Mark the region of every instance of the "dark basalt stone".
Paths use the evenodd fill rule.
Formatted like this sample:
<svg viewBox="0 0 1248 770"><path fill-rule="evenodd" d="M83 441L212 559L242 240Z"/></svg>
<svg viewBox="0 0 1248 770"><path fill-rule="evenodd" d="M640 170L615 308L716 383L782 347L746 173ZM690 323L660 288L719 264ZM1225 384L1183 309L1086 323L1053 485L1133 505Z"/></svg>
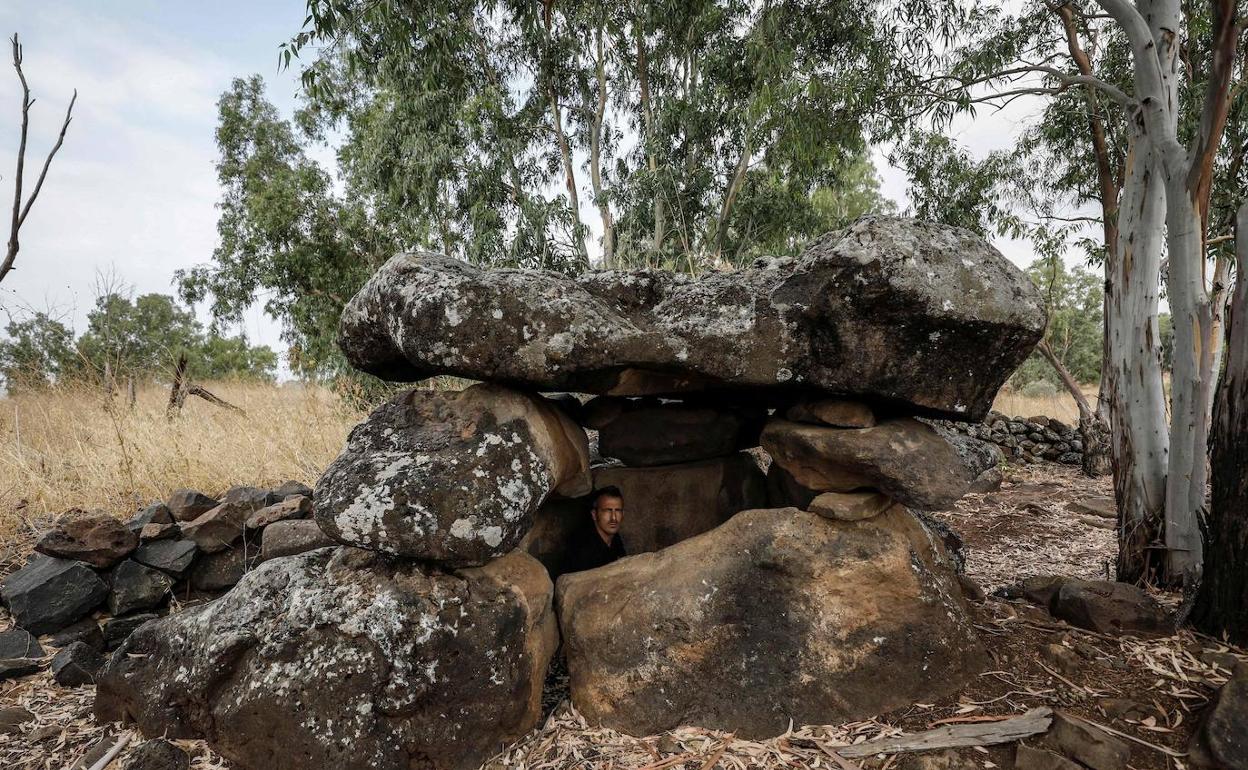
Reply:
<svg viewBox="0 0 1248 770"><path fill-rule="evenodd" d="M747 269L698 277L657 271L589 272L573 277L540 271L482 268L428 252L398 255L385 264L347 305L341 317L339 344L352 366L384 378L406 382L444 374L551 390L620 395L660 395L700 390L789 391L855 396L870 401L907 403L914 409L962 420L982 419L1001 385L1040 340L1046 319L1031 281L982 238L962 229L894 217L868 217L813 241L800 257L762 260Z"/></svg>

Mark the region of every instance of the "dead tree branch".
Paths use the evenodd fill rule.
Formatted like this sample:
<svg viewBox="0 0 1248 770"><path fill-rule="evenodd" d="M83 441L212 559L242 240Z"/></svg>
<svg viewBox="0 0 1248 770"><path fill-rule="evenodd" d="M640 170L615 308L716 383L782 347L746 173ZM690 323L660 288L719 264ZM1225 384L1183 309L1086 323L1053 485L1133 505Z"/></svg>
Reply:
<svg viewBox="0 0 1248 770"><path fill-rule="evenodd" d="M176 414L180 414L183 405L187 396L192 395L197 396L215 405L240 413L245 414L243 409L222 399L203 387L190 381L187 372L187 355L184 353L179 356L175 368L166 415L171 420Z"/></svg>
<svg viewBox="0 0 1248 770"><path fill-rule="evenodd" d="M14 34L11 39L13 64L22 87L22 117L15 175L15 185L10 234L4 259L0 266L0 282L11 271L20 247L19 232L41 190L53 159L63 144L72 116L72 112L77 96L76 88L67 109L64 120L56 141L48 154L32 191L23 204L23 190L26 152L28 137L30 108L34 103L22 66L23 54L18 35Z"/></svg>

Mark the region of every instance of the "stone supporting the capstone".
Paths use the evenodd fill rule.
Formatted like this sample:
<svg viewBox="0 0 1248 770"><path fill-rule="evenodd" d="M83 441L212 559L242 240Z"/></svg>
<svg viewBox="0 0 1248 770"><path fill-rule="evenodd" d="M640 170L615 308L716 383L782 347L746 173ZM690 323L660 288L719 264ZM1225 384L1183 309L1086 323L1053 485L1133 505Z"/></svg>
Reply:
<svg viewBox="0 0 1248 770"><path fill-rule="evenodd" d="M448 574L359 549L340 547L265 561L222 598L142 626L117 651L97 677L96 715L103 721L133 721L146 735L204 739L238 766L260 770L412 770L474 770L503 746L534 727L540 716L542 683L559 638L551 605L551 583L539 562L517 551L480 568Z"/></svg>
<svg viewBox="0 0 1248 770"><path fill-rule="evenodd" d="M795 509L745 511L713 530L657 552L624 559L597 570L564 575L557 582L557 603L568 661L574 706L589 720L639 737L689 725L726 730L748 740L779 735L792 724L832 724L877 714L917 701L931 701L959 688L978 672L986 660L943 549L916 519L899 506L873 518L854 522L835 521Z"/></svg>

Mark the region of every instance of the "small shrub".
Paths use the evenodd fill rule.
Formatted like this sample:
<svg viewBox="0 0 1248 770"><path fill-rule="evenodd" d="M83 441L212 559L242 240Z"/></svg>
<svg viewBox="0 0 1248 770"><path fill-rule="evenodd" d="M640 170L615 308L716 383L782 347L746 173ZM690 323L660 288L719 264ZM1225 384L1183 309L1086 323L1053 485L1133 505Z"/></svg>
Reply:
<svg viewBox="0 0 1248 770"><path fill-rule="evenodd" d="M1023 396L1030 398L1052 398L1057 396L1057 387L1052 383L1046 380L1035 380L1024 385L1020 391Z"/></svg>

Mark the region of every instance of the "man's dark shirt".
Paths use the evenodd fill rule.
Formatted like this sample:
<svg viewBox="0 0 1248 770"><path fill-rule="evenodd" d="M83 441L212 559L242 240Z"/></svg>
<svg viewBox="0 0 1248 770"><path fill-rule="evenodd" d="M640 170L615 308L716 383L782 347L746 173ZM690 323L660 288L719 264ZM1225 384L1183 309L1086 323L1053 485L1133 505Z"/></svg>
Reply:
<svg viewBox="0 0 1248 770"><path fill-rule="evenodd" d="M593 524L579 528L570 538L564 572L574 572L598 568L627 555L623 541L618 533L614 535L610 545L604 542Z"/></svg>

